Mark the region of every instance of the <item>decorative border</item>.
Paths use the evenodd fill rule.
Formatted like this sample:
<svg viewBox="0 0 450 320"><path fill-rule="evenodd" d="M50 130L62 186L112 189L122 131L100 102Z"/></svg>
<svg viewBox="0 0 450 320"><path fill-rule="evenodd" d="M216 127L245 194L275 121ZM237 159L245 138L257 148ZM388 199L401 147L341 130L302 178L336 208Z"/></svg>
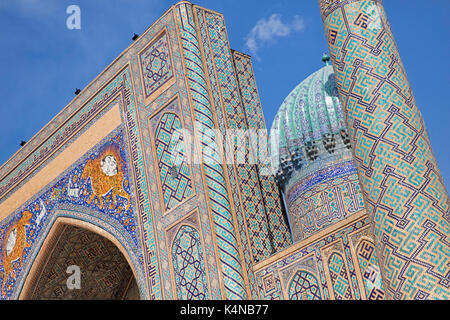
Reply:
<svg viewBox="0 0 450 320"><path fill-rule="evenodd" d="M242 267L236 235L234 228L234 219L230 207L230 202L224 174L220 159L211 158L212 164L205 163L202 167L204 174L209 198L208 203L212 213L216 240L222 269L222 282L226 296L230 299L246 299L246 290ZM203 64L197 38L195 24L192 18L191 5L186 3L179 3L174 11L178 25L180 45L183 49L186 79L192 110L195 120L199 121L207 128L212 129L216 127L212 113L207 88L207 82L204 76ZM203 155L215 156L213 152L207 151L211 146L207 143L202 150ZM210 143L215 144L215 138L202 135ZM197 131L195 136L199 137Z"/></svg>
<svg viewBox="0 0 450 320"><path fill-rule="evenodd" d="M353 289L354 299L360 299L366 297L359 292L365 288L361 281L360 269L356 266L357 262L352 247L351 236L361 232L365 235L366 231L370 226L369 218L365 212L360 212L330 227L309 238L295 244L281 252L260 263L255 266L255 274L261 295L261 299L287 299L286 290L286 285L283 281L281 271L297 264L306 257L313 256L317 269L317 276L322 292L322 299L326 300L332 298L328 281L328 276L325 269L329 266L322 252L332 245L337 242L343 243L343 247L341 253L345 261L348 272L350 276L350 284ZM263 280L271 274L274 275L275 288L269 292L264 291Z"/></svg>
<svg viewBox="0 0 450 320"><path fill-rule="evenodd" d="M180 102L179 93L178 93L172 97L161 107L154 111L147 121L148 122L149 130L151 130L150 135L151 138L154 163L157 164L158 160L156 155L155 138L155 134L153 131L153 127L151 123L152 119L166 112L165 109L176 100L177 108L178 110L180 106L179 104ZM192 176L193 172L192 167L189 163L185 164L189 167L191 178L190 176L190 180L192 185L192 194L172 208L168 210L166 209L166 205L163 198L162 189L162 183L161 179L156 179L159 189L159 193L161 203L161 207L163 211L163 215L166 215L175 210L193 198L197 196L196 191L195 181ZM186 129L184 120L182 116L178 115L179 118L182 124L182 128ZM170 113L176 114L171 109ZM155 171L159 172L159 170L155 167ZM181 109L177 111L181 113Z"/></svg>
<svg viewBox="0 0 450 320"><path fill-rule="evenodd" d="M72 173L79 175L84 171L84 163L89 162L92 156L104 150L106 146L117 143L115 137L122 136L119 146L122 160L126 164L127 155L126 143L122 134L123 129L119 127L102 140L82 157L78 159L67 169L20 207L0 223L0 230L7 233L24 211L30 211L32 215L26 236L27 242L31 243L30 248L25 248L21 255L24 262L23 267L15 271L20 273L14 280L14 290L4 298L17 298L32 265L51 227L58 216L58 210L65 210L63 215L91 223L102 228L119 239L128 239L124 241L119 241L127 250L130 257L137 257L132 260L135 269L139 271L138 281L141 293L145 292L145 284L142 266L142 249L140 245L140 233L137 223L136 214L132 208L136 207L130 203L130 208L128 214L132 220L131 230L127 221L123 222L119 216L109 214L106 209L94 209L95 205L80 204L71 200L71 196L59 199L59 194L54 200L53 190L66 187L66 182L72 179ZM128 175L129 167L125 164L125 170L122 166L123 173L129 184L130 192L130 200L134 200L134 191ZM90 186L89 178L86 178L86 185ZM34 208L40 200L39 210ZM10 275L6 275L5 282ZM44 208L40 207L44 202Z"/></svg>
<svg viewBox="0 0 450 320"><path fill-rule="evenodd" d="M195 209L184 217L169 226L165 228L166 239L167 249L172 248L173 240L181 227L181 226L186 225L193 227L199 234L202 240L204 238L203 231L201 227L198 209ZM174 274L173 259L171 252L171 250L167 250L170 252L169 257L170 257L169 262L171 273L171 277L173 293L174 297L177 297L177 290L175 278ZM205 273L207 280L208 288L210 285L209 274L210 274L205 253L204 243L202 241L202 249L205 268ZM209 292L205 293L205 295L210 298Z"/></svg>
<svg viewBox="0 0 450 320"><path fill-rule="evenodd" d="M139 63L140 81L145 99L144 100L144 104L147 105L150 103L169 87L173 85L176 81L176 77L173 58L172 53L169 34L168 35L167 25L160 31L159 31L147 45L137 53L138 59L139 59ZM169 49L169 58L171 62L172 76L168 79L161 85L148 96L145 90L145 86L143 70L143 64L141 56L144 51L145 51L152 45L157 41L164 35L167 37L167 42Z"/></svg>

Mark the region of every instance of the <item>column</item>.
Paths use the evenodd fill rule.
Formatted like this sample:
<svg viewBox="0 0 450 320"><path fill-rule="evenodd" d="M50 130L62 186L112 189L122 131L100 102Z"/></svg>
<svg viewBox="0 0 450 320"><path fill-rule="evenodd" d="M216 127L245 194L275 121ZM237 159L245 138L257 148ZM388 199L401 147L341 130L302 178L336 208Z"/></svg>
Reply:
<svg viewBox="0 0 450 320"><path fill-rule="evenodd" d="M383 279L383 285L387 299L450 299L449 267L450 249L448 237L450 229L449 198L435 159L423 120L416 104L383 7L380 0L318 0L342 106L346 115L347 124L368 213L371 218L376 248Z"/></svg>

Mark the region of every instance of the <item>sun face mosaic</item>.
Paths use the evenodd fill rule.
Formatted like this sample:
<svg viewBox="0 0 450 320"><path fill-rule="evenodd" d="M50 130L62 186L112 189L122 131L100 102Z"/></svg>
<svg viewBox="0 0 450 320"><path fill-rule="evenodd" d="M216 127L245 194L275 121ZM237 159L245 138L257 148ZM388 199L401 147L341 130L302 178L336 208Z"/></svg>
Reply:
<svg viewBox="0 0 450 320"><path fill-rule="evenodd" d="M119 233L128 232L128 239L133 240L128 245L134 248L135 253L141 262L139 250L140 246L137 235L136 220L132 205L133 194L131 189L124 147L123 129L119 129L102 143L74 165L53 184L39 195L30 200L6 221L2 221L0 228L2 250L0 269L2 293L1 298L6 298L10 297L15 286L18 276L30 262L28 258L30 251L42 241L44 228L54 221L54 213L57 208L69 208L73 206L78 206L94 210L100 214L104 220L114 220L120 227Z"/></svg>
<svg viewBox="0 0 450 320"><path fill-rule="evenodd" d="M0 169L0 207L11 213L0 221L0 299L131 298L200 300L221 299L361 300L448 297L449 281L444 275L449 254L444 240L449 229L434 213L447 210L448 200L417 110L380 0L320 0L333 69L326 54L322 58L326 65L305 79L285 100L275 118L270 135L270 158L265 146L258 150L248 141L235 136L246 159L260 151L259 163L227 163L225 155L216 151L229 130L266 130L250 56L230 49L224 18L221 14L183 1L174 5L146 31L47 126ZM67 290L65 266L81 258L90 286L82 289L80 294ZM40 185L31 181L58 157L71 163ZM94 133L98 135L76 156L60 156ZM408 180L399 183L394 173L408 172L412 165L420 169ZM209 161L191 164L187 149L191 148ZM362 90L364 83L381 83L367 97ZM359 116L373 117L382 126L371 128ZM420 270L429 278L415 281L412 270ZM407 241L417 229L422 232L415 244ZM405 188L418 197L397 193L395 186ZM33 194L18 194L23 186L34 187ZM395 166L385 152L400 157ZM14 209L9 197L20 198ZM378 100L368 99L378 89ZM380 118L380 109L387 118Z"/></svg>

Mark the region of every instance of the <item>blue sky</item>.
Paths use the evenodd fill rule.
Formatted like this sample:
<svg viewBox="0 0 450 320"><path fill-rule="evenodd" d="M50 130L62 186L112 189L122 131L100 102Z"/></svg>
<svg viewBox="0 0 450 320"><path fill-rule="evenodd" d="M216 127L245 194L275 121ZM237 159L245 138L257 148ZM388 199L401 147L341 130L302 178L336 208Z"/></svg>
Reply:
<svg viewBox="0 0 450 320"><path fill-rule="evenodd" d="M68 103L73 99L75 88L84 88L130 44L133 33L142 34L175 1L153 0L0 0L0 71L0 163L2 164L18 150L20 141L30 139ZM255 74L267 124L269 128L280 104L293 88L310 74L322 66L321 57L327 48L317 0L283 0L279 1L253 0L200 0L193 3L224 13L232 49L252 54ZM450 107L447 98L450 76L449 61L450 0L384 0L384 4L410 82L418 105L423 115L446 186L450 184ZM66 26L66 8L73 3L81 8L81 30L69 30Z"/></svg>

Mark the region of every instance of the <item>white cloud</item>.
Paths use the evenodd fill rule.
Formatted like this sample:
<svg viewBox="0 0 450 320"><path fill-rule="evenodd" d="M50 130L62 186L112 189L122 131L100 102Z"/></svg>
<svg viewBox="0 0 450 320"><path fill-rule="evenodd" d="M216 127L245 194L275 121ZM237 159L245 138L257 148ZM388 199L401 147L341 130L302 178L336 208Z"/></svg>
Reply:
<svg viewBox="0 0 450 320"><path fill-rule="evenodd" d="M8 1L0 0L0 9L5 9L9 10L13 12L17 12L24 16L29 17L39 18L51 16L57 14L58 7L60 4L58 0L45 0L47 1L39 0L10 0Z"/></svg>
<svg viewBox="0 0 450 320"><path fill-rule="evenodd" d="M293 21L289 23L284 23L281 19L281 15L276 13L271 15L269 19L261 19L257 21L255 25L249 33L246 38L246 47L257 60L260 60L257 53L260 48L265 44L274 42L276 38L286 37L293 32L299 32L304 30L305 26L303 19L299 16L295 14Z"/></svg>
<svg viewBox="0 0 450 320"><path fill-rule="evenodd" d="M292 26L293 30L299 32L304 30L305 26L303 19L298 15L295 15L294 18L294 22L293 20Z"/></svg>

